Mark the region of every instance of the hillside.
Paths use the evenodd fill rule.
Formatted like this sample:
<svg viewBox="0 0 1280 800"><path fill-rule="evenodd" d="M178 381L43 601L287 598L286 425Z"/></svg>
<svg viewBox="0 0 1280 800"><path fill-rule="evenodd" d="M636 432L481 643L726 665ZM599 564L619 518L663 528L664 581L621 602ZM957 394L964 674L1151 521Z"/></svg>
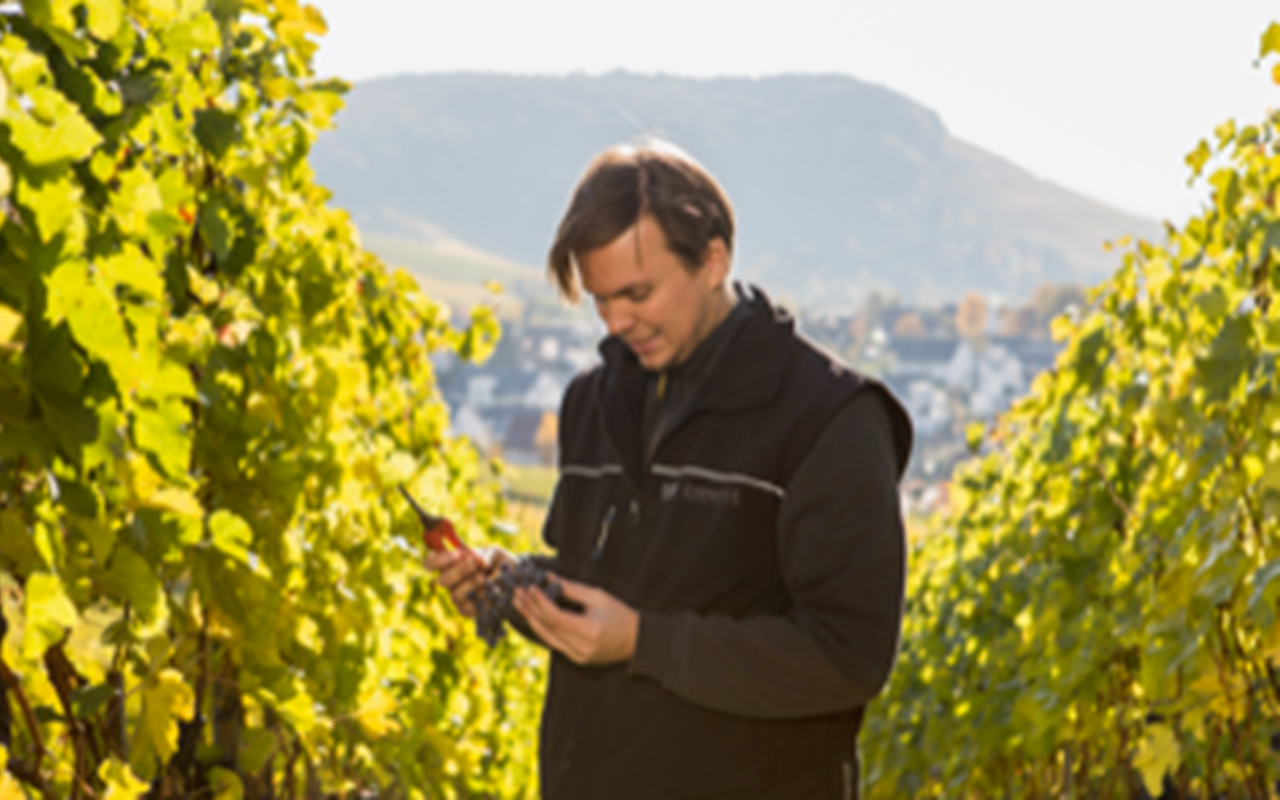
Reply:
<svg viewBox="0 0 1280 800"><path fill-rule="evenodd" d="M664 135L687 149L722 179L736 204L741 231L736 260L738 273L808 306L844 306L874 287L917 301L942 300L972 288L1019 298L1041 281L1095 283L1115 266L1101 243L1130 233L1153 235L1156 226L1044 181L989 153L950 137L936 113L894 92L846 77L814 76L706 80L616 73L604 76L536 77L466 74L402 76L363 82L353 91L334 131L322 136L313 154L317 174L370 236L421 242L424 225L516 263L540 265L555 224L581 168L599 148L643 134Z"/></svg>

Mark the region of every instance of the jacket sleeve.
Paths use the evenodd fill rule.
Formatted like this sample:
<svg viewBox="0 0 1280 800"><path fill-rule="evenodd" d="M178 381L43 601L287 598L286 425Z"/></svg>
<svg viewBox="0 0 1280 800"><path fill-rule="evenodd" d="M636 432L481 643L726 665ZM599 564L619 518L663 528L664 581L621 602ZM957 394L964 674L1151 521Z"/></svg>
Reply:
<svg viewBox="0 0 1280 800"><path fill-rule="evenodd" d="M632 675L650 678L687 700L728 713L763 718L803 717L851 709L869 701L885 685L897 651L904 598L906 547L897 486L897 461L889 415L879 391L862 391L833 418L792 479L779 513L779 552L781 568L793 602L785 614L737 620L721 616L642 613L636 651L628 668Z"/></svg>

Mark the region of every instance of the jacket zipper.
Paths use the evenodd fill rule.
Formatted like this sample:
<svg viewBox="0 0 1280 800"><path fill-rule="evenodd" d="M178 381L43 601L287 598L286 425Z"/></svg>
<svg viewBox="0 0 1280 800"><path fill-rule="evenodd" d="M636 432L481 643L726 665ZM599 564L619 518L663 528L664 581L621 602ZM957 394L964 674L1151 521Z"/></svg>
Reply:
<svg viewBox="0 0 1280 800"><path fill-rule="evenodd" d="M602 557L614 521L616 516L616 504L610 504L606 512L601 524L600 530L597 536L591 557L593 561L599 561Z"/></svg>

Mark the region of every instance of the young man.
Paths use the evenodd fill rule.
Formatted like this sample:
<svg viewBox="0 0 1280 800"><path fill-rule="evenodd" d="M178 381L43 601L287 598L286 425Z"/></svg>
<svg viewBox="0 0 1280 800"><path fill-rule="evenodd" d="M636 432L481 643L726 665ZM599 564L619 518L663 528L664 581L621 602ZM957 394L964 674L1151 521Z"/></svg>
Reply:
<svg viewBox="0 0 1280 800"><path fill-rule="evenodd" d="M884 387L833 360L795 333L793 320L758 290L732 286L728 279L734 234L733 211L721 187L698 163L668 145L610 148L593 161L575 191L550 253L549 270L565 297L577 298L580 283L608 328L601 365L577 377L566 392L560 416L560 477L544 531L567 596L585 607L580 614L561 609L539 591L520 590L514 604L537 637L553 651L541 736L541 782L547 800L698 798L841 800L857 797L856 738L866 703L884 686L896 652L903 600L905 549L897 489L910 450L911 426L902 408ZM472 561L434 555L428 560L465 614L471 611L464 598L484 577Z"/></svg>

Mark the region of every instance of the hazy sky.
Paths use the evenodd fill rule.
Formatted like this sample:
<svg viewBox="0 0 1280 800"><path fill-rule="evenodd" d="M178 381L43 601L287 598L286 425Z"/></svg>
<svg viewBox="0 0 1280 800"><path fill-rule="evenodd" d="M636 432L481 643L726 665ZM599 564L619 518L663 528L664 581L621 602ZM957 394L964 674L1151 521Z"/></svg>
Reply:
<svg viewBox="0 0 1280 800"><path fill-rule="evenodd" d="M1254 68L1260 34L1271 20L1280 20L1280 5L1262 0L1072 0L793 0L755 3L718 0L651 0L623 3L608 0L457 0L450 2L370 0L313 0L331 23L317 62L322 73L356 80L401 73L471 70L536 74L599 73L615 70L695 76L759 76L786 73L837 73L884 85L936 110L951 133L1019 164L1035 174L1128 211L1179 222L1194 211L1204 193L1187 189L1183 155L1225 118L1255 121L1280 103L1280 89L1271 82L1269 68Z"/></svg>

